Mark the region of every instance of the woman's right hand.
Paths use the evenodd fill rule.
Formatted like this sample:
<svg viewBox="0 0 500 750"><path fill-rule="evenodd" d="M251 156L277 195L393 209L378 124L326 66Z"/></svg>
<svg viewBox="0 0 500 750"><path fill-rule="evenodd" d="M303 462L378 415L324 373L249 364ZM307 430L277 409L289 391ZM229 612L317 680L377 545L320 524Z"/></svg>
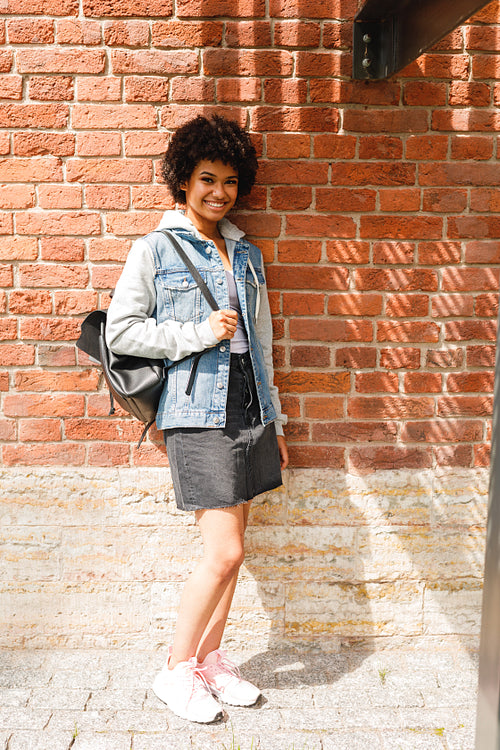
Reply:
<svg viewBox="0 0 500 750"><path fill-rule="evenodd" d="M238 315L236 311L229 309L223 309L221 310L214 311L209 315L209 320L213 333L219 341L226 339L232 339L235 333L237 325Z"/></svg>

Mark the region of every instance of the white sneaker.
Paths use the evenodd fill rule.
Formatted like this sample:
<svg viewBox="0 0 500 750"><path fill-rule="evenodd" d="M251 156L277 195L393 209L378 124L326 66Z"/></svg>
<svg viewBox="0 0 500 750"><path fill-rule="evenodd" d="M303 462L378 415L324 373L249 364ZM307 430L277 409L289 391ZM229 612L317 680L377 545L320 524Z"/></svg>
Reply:
<svg viewBox="0 0 500 750"><path fill-rule="evenodd" d="M204 661L198 665L212 693L226 703L238 706L249 706L254 704L261 694L260 690L253 684L241 678L238 667L226 657L226 653L218 649L207 655Z"/></svg>
<svg viewBox="0 0 500 750"><path fill-rule="evenodd" d="M168 669L168 662L158 674L155 679L152 688L157 697L165 703L172 712L184 719L201 723L209 723L222 716L221 707L212 694L199 668L196 657L192 657L189 661L179 662L174 669Z"/></svg>

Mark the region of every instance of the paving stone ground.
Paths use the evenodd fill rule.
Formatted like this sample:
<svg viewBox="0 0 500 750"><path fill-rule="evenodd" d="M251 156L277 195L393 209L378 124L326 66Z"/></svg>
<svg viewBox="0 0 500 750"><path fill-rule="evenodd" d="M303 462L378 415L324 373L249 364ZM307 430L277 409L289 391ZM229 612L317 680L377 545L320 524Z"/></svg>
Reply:
<svg viewBox="0 0 500 750"><path fill-rule="evenodd" d="M196 725L177 718L151 692L151 682L164 661L166 653L123 650L0 650L0 750L473 750L477 687L477 653L463 650L446 651L396 650L374 652L352 649L333 654L307 648L271 650L264 653L241 653L234 656L245 676L263 688L263 698L252 708L229 707L221 721L211 725Z"/></svg>

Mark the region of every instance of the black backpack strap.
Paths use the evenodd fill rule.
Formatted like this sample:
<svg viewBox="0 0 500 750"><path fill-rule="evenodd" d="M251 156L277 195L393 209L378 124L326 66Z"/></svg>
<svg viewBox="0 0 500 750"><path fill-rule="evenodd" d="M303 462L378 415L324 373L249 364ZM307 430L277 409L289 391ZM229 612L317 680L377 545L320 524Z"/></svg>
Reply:
<svg viewBox="0 0 500 750"><path fill-rule="evenodd" d="M167 230L155 230L165 235L171 242L174 248L192 275L211 308L215 311L220 309L217 303L200 274L199 272L189 258L173 233Z"/></svg>

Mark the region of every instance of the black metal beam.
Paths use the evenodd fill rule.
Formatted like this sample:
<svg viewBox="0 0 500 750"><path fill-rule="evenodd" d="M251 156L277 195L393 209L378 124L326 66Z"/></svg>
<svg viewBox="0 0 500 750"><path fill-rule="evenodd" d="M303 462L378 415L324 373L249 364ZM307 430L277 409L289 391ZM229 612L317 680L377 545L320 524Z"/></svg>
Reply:
<svg viewBox="0 0 500 750"><path fill-rule="evenodd" d="M388 78L402 69L480 9L488 4L490 0L367 0L354 19L353 42L353 78L360 80Z"/></svg>

